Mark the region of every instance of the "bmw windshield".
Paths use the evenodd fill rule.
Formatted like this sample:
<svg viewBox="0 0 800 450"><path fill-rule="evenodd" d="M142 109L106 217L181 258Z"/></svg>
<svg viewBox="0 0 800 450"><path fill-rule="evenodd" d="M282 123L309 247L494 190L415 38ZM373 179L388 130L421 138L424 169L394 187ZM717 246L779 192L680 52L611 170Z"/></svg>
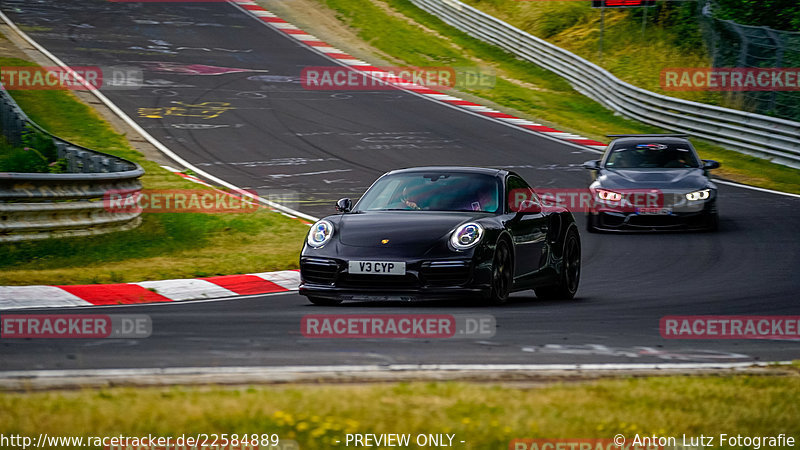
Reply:
<svg viewBox="0 0 800 450"><path fill-rule="evenodd" d="M700 164L691 148L687 145L682 144L640 143L622 146L614 149L606 161L606 168L613 169L644 169L699 168Z"/></svg>

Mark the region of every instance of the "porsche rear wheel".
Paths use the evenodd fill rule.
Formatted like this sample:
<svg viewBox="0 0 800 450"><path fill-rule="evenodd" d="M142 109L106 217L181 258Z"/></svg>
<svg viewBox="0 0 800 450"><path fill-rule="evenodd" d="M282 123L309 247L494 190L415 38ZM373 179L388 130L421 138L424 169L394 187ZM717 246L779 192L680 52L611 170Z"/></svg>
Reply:
<svg viewBox="0 0 800 450"><path fill-rule="evenodd" d="M334 306L342 303L342 300L314 297L307 297L309 301L315 305L322 306Z"/></svg>
<svg viewBox="0 0 800 450"><path fill-rule="evenodd" d="M545 299L572 299L575 295L577 291L580 279L581 249L579 236L575 227L571 227L565 236L562 255L563 259L563 266L560 274L558 283L553 285L536 288L535 292L538 298Z"/></svg>
<svg viewBox="0 0 800 450"><path fill-rule="evenodd" d="M496 305L505 303L508 299L513 281L513 263L510 249L506 241L501 239L496 247L493 259L492 268L491 291L488 299L488 303Z"/></svg>

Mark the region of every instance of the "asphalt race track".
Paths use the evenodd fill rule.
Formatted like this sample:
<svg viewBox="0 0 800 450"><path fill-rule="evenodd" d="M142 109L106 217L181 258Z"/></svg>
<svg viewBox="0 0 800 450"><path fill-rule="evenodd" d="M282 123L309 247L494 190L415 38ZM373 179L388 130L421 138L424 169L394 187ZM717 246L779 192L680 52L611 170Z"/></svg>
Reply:
<svg viewBox="0 0 800 450"><path fill-rule="evenodd" d="M800 199L724 185L720 187L721 230L717 233L682 233L655 235L583 234L583 270L580 290L575 301L549 302L537 300L532 292L516 294L507 306L489 308L452 303L400 304L350 304L335 308L315 307L296 294L257 296L233 300L103 308L48 310L58 312L149 314L153 320L153 335L146 339L67 340L0 340L0 357L4 370L156 367L427 363L586 363L733 362L791 360L800 355L800 343L786 340L666 340L659 334L659 319L668 315L800 315L799 245ZM364 91L305 90L298 81L303 67L329 66L333 63L227 3L114 3L100 0L3 1L2 10L38 42L71 66L128 66L143 69L144 81L136 90L103 90L106 95L146 130L188 162L220 178L314 216L330 214L336 198L359 195L379 175L392 168L448 164L512 167L536 186L578 188L587 186L588 176L579 165L597 154L396 90ZM307 314L336 313L490 314L496 317L496 336L486 339L399 340L309 339L300 334L300 319ZM206 74L187 74L187 66L198 64L237 71L193 67Z"/></svg>

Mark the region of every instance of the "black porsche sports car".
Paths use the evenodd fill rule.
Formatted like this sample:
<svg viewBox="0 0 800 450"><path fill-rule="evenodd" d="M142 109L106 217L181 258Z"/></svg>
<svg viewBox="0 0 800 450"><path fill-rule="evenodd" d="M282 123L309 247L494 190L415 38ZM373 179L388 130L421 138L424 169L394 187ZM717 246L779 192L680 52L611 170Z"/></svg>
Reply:
<svg viewBox="0 0 800 450"><path fill-rule="evenodd" d="M710 160L700 160L696 151L685 135L612 135L615 139L609 144L601 160L586 161L583 166L593 172L593 180L589 188L594 201L587 215L587 230L591 232L598 231L637 231L718 229L717 188L710 179L708 171L721 166L718 162Z"/></svg>
<svg viewBox="0 0 800 450"><path fill-rule="evenodd" d="M572 298L577 291L580 275L581 250L580 237L572 214L564 208L544 208L532 188L516 173L498 169L455 167L424 167L392 171L380 177L354 206L348 198L337 201L338 214L326 217L312 226L301 254L300 263L301 283L298 291L316 305L333 305L345 300L398 300L479 298L494 304L504 303L511 292L534 289L539 298Z"/></svg>

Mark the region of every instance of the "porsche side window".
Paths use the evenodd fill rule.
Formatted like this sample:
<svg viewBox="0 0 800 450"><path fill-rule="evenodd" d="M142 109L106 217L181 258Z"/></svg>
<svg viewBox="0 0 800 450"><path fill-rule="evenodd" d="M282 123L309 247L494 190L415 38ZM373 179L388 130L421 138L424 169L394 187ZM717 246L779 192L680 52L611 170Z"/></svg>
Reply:
<svg viewBox="0 0 800 450"><path fill-rule="evenodd" d="M507 178L506 185L506 190L507 194L506 199L506 211L511 212L516 212L520 210L520 208L531 202L540 206L541 203L534 191L522 178L512 175Z"/></svg>

